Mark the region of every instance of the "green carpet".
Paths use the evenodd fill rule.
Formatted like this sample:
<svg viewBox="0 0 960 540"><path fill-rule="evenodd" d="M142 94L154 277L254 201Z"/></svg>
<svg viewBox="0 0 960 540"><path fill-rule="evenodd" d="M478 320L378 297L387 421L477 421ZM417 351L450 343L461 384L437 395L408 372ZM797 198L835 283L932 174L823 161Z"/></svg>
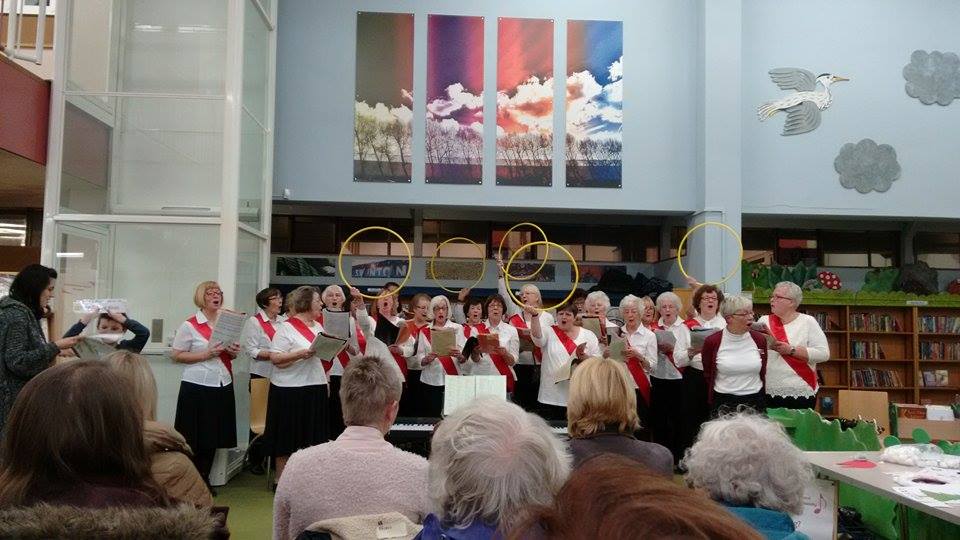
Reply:
<svg viewBox="0 0 960 540"><path fill-rule="evenodd" d="M232 479L227 485L215 488L218 494L215 500L215 505L222 506L229 506L228 524L231 534L231 539L242 540L263 540L272 538L273 493L266 485L266 477L254 475L245 471Z"/></svg>

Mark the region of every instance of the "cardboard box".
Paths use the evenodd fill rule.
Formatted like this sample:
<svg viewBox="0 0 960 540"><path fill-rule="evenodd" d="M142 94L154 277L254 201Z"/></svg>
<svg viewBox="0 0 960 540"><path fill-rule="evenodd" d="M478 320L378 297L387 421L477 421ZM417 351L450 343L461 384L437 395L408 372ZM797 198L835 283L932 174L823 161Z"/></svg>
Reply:
<svg viewBox="0 0 960 540"><path fill-rule="evenodd" d="M896 409L898 418L927 419L927 410L924 405L904 404L893 404Z"/></svg>
<svg viewBox="0 0 960 540"><path fill-rule="evenodd" d="M898 431L897 436L902 439L912 439L912 433L914 429L921 428L925 430L933 440L937 440L960 441L960 421L955 420L951 421L940 421L903 417L898 419Z"/></svg>

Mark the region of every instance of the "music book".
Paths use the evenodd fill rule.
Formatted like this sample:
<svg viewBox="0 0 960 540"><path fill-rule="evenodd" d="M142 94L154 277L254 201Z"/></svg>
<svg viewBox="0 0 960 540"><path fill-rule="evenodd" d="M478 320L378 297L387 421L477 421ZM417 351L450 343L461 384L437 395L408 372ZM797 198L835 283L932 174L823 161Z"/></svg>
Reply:
<svg viewBox="0 0 960 540"><path fill-rule="evenodd" d="M320 332L311 344L310 349L314 353L314 357L327 361L331 361L342 351L346 348L348 340Z"/></svg>
<svg viewBox="0 0 960 540"><path fill-rule="evenodd" d="M531 331L528 329L524 329L518 328L519 348L520 352L532 352L535 348L532 338Z"/></svg>
<svg viewBox="0 0 960 540"><path fill-rule="evenodd" d="M80 360L97 360L117 350L115 347L122 336L121 334L101 334L97 335L86 336L72 348Z"/></svg>
<svg viewBox="0 0 960 540"><path fill-rule="evenodd" d="M444 328L442 329L431 329L431 351L441 356L446 356L450 354L451 349L456 348L456 334L457 330L453 328Z"/></svg>
<svg viewBox="0 0 960 540"><path fill-rule="evenodd" d="M626 340L620 339L614 339L609 346L609 358L625 363L627 360L625 353L628 346Z"/></svg>
<svg viewBox="0 0 960 540"><path fill-rule="evenodd" d="M698 350L702 349L705 339L711 335L720 331L719 329L705 328L698 328L690 331L691 341L690 347Z"/></svg>
<svg viewBox="0 0 960 540"><path fill-rule="evenodd" d="M755 322L751 324L750 328L763 334L766 340L768 349L769 348L778 341L771 333L769 327L765 324L759 322Z"/></svg>
<svg viewBox="0 0 960 540"><path fill-rule="evenodd" d="M506 400L506 377L502 375L484 375L462 376L446 375L445 380L443 415L448 416L464 404L469 402L477 397L489 395Z"/></svg>
<svg viewBox="0 0 960 540"><path fill-rule="evenodd" d="M489 354L494 352L500 345L499 335L495 334L483 334L478 336L479 345L481 353Z"/></svg>
<svg viewBox="0 0 960 540"><path fill-rule="evenodd" d="M331 311L324 309L322 312L324 333L338 338L347 339L350 337L350 311Z"/></svg>
<svg viewBox="0 0 960 540"><path fill-rule="evenodd" d="M602 337L601 321L598 317L592 316L582 316L580 319L580 324L582 328L589 330L595 334L599 342L603 342Z"/></svg>
<svg viewBox="0 0 960 540"><path fill-rule="evenodd" d="M377 321L374 333L375 337L387 345L391 345L395 344L400 331L399 327L393 324L384 317L380 317Z"/></svg>
<svg viewBox="0 0 960 540"><path fill-rule="evenodd" d="M218 314L216 323L214 327L209 341L211 344L220 343L225 347L235 343L239 343L241 332L248 317L243 312L237 312L225 309L221 309Z"/></svg>
<svg viewBox="0 0 960 540"><path fill-rule="evenodd" d="M658 351L658 357L656 366L654 372L654 377L668 379L676 369L665 353L660 350L661 345L668 345L672 348L676 343L676 338L672 332L668 330L654 330L657 339Z"/></svg>

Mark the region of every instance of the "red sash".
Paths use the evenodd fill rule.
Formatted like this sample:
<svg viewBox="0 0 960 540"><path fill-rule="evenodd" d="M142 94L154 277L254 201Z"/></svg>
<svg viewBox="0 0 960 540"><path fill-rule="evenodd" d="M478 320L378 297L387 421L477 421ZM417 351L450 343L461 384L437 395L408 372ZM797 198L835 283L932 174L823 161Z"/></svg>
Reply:
<svg viewBox="0 0 960 540"><path fill-rule="evenodd" d="M448 355L444 356L438 356L438 359L447 375L458 375L459 373L452 357ZM432 342L430 328L426 326L421 329L421 331L427 340Z"/></svg>
<svg viewBox="0 0 960 540"><path fill-rule="evenodd" d="M397 363L403 375L405 382L408 375L408 368L406 359L402 355L391 352L392 355ZM422 328L417 328L414 322L409 321L405 323L408 329L409 334L416 340ZM394 343L398 345L400 343Z"/></svg>
<svg viewBox="0 0 960 540"><path fill-rule="evenodd" d="M695 318L691 318L684 321L683 324L687 326L689 330L690 329L693 330L694 329L702 326Z"/></svg>
<svg viewBox="0 0 960 540"><path fill-rule="evenodd" d="M510 324L519 329L530 330L526 323L523 317L519 314L515 314L508 320L509 324ZM535 364L539 364L542 363L542 350L538 347L534 345L533 354L535 360Z"/></svg>
<svg viewBox="0 0 960 540"><path fill-rule="evenodd" d="M500 374L506 376L507 392L513 392L515 385L515 378L513 373L503 356L495 353L488 354L496 367ZM488 328L482 322L475 327L480 335L485 335L490 333Z"/></svg>
<svg viewBox="0 0 960 540"><path fill-rule="evenodd" d="M296 317L290 317L286 322L292 326L296 330L311 344L316 337L316 335L303 321ZM332 367L332 361L320 359L326 375Z"/></svg>
<svg viewBox="0 0 960 540"><path fill-rule="evenodd" d="M209 342L212 335L212 329L208 323L199 323L195 315L187 320L200 335ZM221 352L219 357L232 377L232 358L227 352Z"/></svg>
<svg viewBox="0 0 960 540"><path fill-rule="evenodd" d="M355 330L357 338L358 343L358 347L361 355L365 354L366 348L366 339L357 321L355 321Z"/></svg>
<svg viewBox="0 0 960 540"><path fill-rule="evenodd" d="M272 340L275 334L276 330L274 326L268 321L262 318L259 313L255 317L257 321L267 336Z"/></svg>
<svg viewBox="0 0 960 540"><path fill-rule="evenodd" d="M573 355L578 345L562 330L557 326L555 325L551 327L554 332L561 343L565 348L568 354L569 355Z"/></svg>
<svg viewBox="0 0 960 540"><path fill-rule="evenodd" d="M463 326L463 333L465 338L469 338L472 328L469 324L465 323Z"/></svg>
<svg viewBox="0 0 960 540"><path fill-rule="evenodd" d="M815 391L817 388L817 381L816 374L806 361L790 355L780 355L789 367ZM770 314L768 318L771 334L779 341L789 343L787 335L784 328L782 320L774 314Z"/></svg>
<svg viewBox="0 0 960 540"><path fill-rule="evenodd" d="M641 365L640 361L636 358L631 358L627 360L626 366L633 377L639 389L641 396L648 405L650 402L650 383L648 378Z"/></svg>

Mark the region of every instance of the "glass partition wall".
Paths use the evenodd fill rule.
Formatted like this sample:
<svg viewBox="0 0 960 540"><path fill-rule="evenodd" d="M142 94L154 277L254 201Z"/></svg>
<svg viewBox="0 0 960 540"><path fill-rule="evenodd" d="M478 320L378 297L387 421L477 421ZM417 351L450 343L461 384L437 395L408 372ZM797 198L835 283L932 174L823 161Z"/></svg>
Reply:
<svg viewBox="0 0 960 540"><path fill-rule="evenodd" d="M225 306L251 313L256 291L266 285L272 178L273 85L276 3L267 0L86 0L59 6L56 33L57 54L53 87L42 253L44 263L59 269L61 284L52 306L57 314L55 332L62 333L74 320L73 299L94 297L127 298L131 316L151 328L153 336L144 352L150 356L161 387L160 417L172 422L180 369L165 356L177 327L197 309L192 304L193 289L201 280L218 280L225 293ZM239 434L246 441L246 409L237 379Z"/></svg>

